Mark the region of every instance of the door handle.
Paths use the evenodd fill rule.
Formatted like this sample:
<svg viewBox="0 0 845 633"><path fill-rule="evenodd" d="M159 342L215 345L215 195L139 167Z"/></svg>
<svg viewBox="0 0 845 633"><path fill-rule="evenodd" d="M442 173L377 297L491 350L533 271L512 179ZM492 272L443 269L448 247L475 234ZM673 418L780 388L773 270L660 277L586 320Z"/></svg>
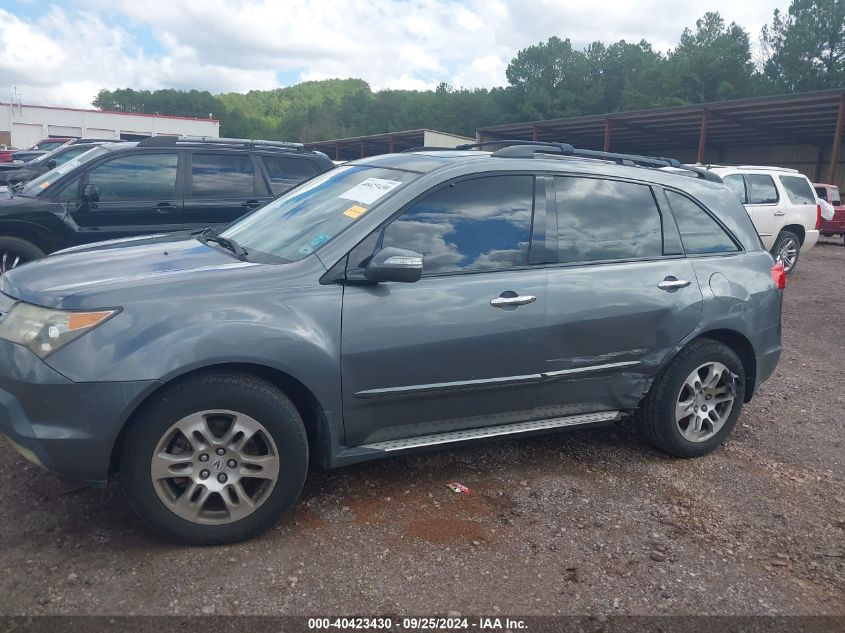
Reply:
<svg viewBox="0 0 845 633"><path fill-rule="evenodd" d="M497 308L502 308L510 306L518 306L528 304L536 301L536 297L529 295L517 295L515 296L502 296L494 298L490 301L490 305Z"/></svg>
<svg viewBox="0 0 845 633"><path fill-rule="evenodd" d="M692 281L679 279L673 276L668 276L662 281L657 284L657 287L663 290L670 291L675 290L689 286Z"/></svg>
<svg viewBox="0 0 845 633"><path fill-rule="evenodd" d="M786 215L786 212L782 210L778 210L780 211L776 211L772 214L775 216L782 216Z"/></svg>
<svg viewBox="0 0 845 633"><path fill-rule="evenodd" d="M170 203L164 202L155 205L154 209L157 213L166 214L171 212L176 209L175 205Z"/></svg>

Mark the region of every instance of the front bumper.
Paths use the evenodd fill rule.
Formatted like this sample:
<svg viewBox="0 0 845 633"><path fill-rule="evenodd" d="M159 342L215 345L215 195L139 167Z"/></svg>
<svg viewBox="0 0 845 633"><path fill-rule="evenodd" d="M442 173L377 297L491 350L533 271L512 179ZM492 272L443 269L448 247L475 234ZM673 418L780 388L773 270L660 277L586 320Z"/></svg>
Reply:
<svg viewBox="0 0 845 633"><path fill-rule="evenodd" d="M94 484L104 484L108 477L112 451L122 426L142 399L160 384L156 381L74 383L52 369L26 348L0 340L0 433L8 439L19 453L62 478Z"/></svg>

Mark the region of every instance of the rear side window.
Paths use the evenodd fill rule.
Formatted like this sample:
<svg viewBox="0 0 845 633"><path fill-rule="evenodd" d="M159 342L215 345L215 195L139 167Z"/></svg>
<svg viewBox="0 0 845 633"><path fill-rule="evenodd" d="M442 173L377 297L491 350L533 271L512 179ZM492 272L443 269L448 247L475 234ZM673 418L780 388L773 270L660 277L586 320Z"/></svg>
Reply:
<svg viewBox="0 0 845 633"><path fill-rule="evenodd" d="M792 204L801 205L815 205L817 204L812 187L807 179L801 176L780 176L780 179Z"/></svg>
<svg viewBox="0 0 845 633"><path fill-rule="evenodd" d="M166 199L175 197L178 157L176 153L149 154L144 153L119 157L93 168L88 176L88 183L98 187L100 201L154 199Z"/></svg>
<svg viewBox="0 0 845 633"><path fill-rule="evenodd" d="M662 255L662 227L660 214L650 188L644 185L598 179L574 177L555 177L555 183L558 213L558 258L561 263L579 263L596 261L658 257Z"/></svg>
<svg viewBox="0 0 845 633"><path fill-rule="evenodd" d="M237 154L193 154L192 159L191 175L192 179L192 194L196 197L244 197L254 195L255 186L253 164L249 155Z"/></svg>
<svg viewBox="0 0 845 633"><path fill-rule="evenodd" d="M818 197L823 200L827 201L831 200L828 197L827 189L824 187L815 187L815 190Z"/></svg>
<svg viewBox="0 0 845 633"><path fill-rule="evenodd" d="M778 202L779 198L777 189L771 176L764 174L750 174L745 176L748 190L748 203L753 204L773 204Z"/></svg>
<svg viewBox="0 0 845 633"><path fill-rule="evenodd" d="M317 166L311 161L307 159L278 156L261 156L270 179L271 189L274 194L280 194L295 185L319 173Z"/></svg>
<svg viewBox="0 0 845 633"><path fill-rule="evenodd" d="M748 199L746 189L745 181L742 175L738 174L729 175L722 178L723 182L737 195L742 203L746 204Z"/></svg>
<svg viewBox="0 0 845 633"><path fill-rule="evenodd" d="M413 250L424 255L424 275L511 269L526 264L532 220L534 179L529 175L508 175L480 178L454 183L413 204L400 216L386 227L383 240L383 248L391 246Z"/></svg>
<svg viewBox="0 0 845 633"><path fill-rule="evenodd" d="M734 252L739 249L724 229L699 205L688 197L672 191L666 191L677 224L686 253L691 254L719 253Z"/></svg>

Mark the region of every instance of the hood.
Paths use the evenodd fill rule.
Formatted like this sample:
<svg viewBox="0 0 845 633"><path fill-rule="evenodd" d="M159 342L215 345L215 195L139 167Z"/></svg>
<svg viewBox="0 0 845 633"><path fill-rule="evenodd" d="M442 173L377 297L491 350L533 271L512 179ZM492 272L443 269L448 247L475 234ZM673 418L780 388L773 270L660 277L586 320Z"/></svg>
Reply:
<svg viewBox="0 0 845 633"><path fill-rule="evenodd" d="M119 240L92 246L69 249L27 264L8 272L2 279L2 292L17 299L36 304L51 307L70 297L80 293L132 287L182 279L193 282L205 274L258 266L262 264L241 261L225 252L182 235L175 240L161 237Z"/></svg>

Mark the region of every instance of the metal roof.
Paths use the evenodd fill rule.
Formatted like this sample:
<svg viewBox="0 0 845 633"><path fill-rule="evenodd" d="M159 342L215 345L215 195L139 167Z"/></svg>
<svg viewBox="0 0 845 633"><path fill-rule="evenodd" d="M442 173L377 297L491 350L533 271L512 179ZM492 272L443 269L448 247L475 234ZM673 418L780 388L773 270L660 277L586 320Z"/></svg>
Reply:
<svg viewBox="0 0 845 633"><path fill-rule="evenodd" d="M537 121L485 127L478 130L479 141L517 138L566 142L584 148L612 148L616 151L635 150L641 153L653 148L666 149L696 147L704 134L708 146L719 147L754 144L830 144L833 140L840 105L845 102L845 89L836 89L795 94L750 98L691 105Z"/></svg>
<svg viewBox="0 0 845 633"><path fill-rule="evenodd" d="M472 143L474 139L426 128L417 129L311 142L304 144L307 149L321 151L332 157L348 160L363 157L389 153L400 152L425 145L426 134L445 136Z"/></svg>

